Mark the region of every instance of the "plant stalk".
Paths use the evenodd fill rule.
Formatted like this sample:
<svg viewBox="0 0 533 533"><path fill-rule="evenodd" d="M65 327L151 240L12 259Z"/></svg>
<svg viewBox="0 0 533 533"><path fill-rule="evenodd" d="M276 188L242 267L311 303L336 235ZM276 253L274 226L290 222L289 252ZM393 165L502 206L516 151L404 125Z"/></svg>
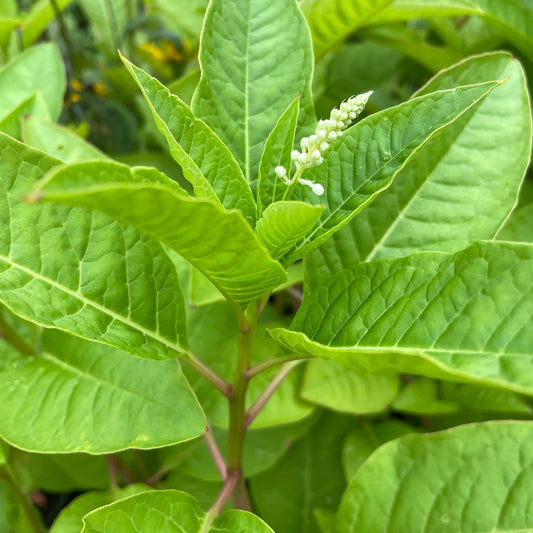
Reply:
<svg viewBox="0 0 533 533"><path fill-rule="evenodd" d="M307 167L303 166L298 168L297 169L289 185L288 185L282 198L283 202L285 200L289 200L298 182L306 168Z"/></svg>
<svg viewBox="0 0 533 533"><path fill-rule="evenodd" d="M217 374L206 364L193 354L189 352L185 357L181 358L183 362L195 370L215 386L222 393L229 398L232 396L232 385L222 378Z"/></svg>
<svg viewBox="0 0 533 533"><path fill-rule="evenodd" d="M206 431L203 436L209 451L214 461L215 465L221 476L222 480L226 481L227 477L228 477L226 464L221 452L215 439L212 433L212 428L206 427Z"/></svg>
<svg viewBox="0 0 533 533"><path fill-rule="evenodd" d="M46 533L45 528L39 520L36 510L29 498L23 491L19 485L17 480L11 468L8 464L4 464L0 472L0 477L5 479L17 497L28 520L34 532L35 533Z"/></svg>
<svg viewBox="0 0 533 533"><path fill-rule="evenodd" d="M15 331L7 322L0 312L0 337L4 339L23 355L34 355L35 353L33 349L21 339L19 335Z"/></svg>
<svg viewBox="0 0 533 533"><path fill-rule="evenodd" d="M245 376L249 379L260 374L265 371L276 366L282 365L289 362L296 361L301 361L313 358L313 356L309 355L296 354L280 357L273 357L255 365L251 367L245 372Z"/></svg>

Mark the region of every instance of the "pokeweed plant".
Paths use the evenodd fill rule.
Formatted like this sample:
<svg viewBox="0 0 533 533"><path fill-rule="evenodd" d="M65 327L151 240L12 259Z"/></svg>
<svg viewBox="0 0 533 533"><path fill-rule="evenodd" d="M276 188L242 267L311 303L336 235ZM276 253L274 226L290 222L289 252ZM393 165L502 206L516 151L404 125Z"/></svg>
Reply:
<svg viewBox="0 0 533 533"><path fill-rule="evenodd" d="M515 205L530 155L532 111L520 62L504 51L470 57L442 71L404 103L357 120L372 94L353 95L317 123L312 102L313 51L309 29L298 4L291 0L211 0L207 11L200 46L201 77L190 107L125 57L122 61L145 98L154 120L193 191L189 193L156 168L130 167L90 152L82 162L68 162L0 134L1 205L0 286L2 346L0 436L13 447L38 453L111 455L130 449L170 449L163 459L185 478L203 479L202 496L213 489L218 493L207 506L189 493L133 485L73 502L70 517L83 517L84 533L249 531L326 531L370 533L397 531L529 531L533 526L531 470L533 425L526 421L486 421L431 434L413 434L408 424L386 421L368 430L351 417L329 413L312 415L312 407L294 398L302 363L306 363L301 396L309 402L347 412L341 388L347 384L368 391L367 412L378 412L394 401L398 411L414 412L421 400L445 412L464 402L478 402L530 416L531 408L524 397L533 395L533 244L511 241L517 233L507 221ZM290 327L267 317L269 296L292 283L303 258L305 298ZM18 487L8 455L0 449L0 473L10 486ZM43 531L30 509L20 530ZM56 533L74 530L65 517L51 528ZM410 374L408 385L397 397L398 376ZM432 378L442 379L444 400L437 398ZM184 291L199 308L186 310ZM298 439L286 453L287 439Z"/></svg>

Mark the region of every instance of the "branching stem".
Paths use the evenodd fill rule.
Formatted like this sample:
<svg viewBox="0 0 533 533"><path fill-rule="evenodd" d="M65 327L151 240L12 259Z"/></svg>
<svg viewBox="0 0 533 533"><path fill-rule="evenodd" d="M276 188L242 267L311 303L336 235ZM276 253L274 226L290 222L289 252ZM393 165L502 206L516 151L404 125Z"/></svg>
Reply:
<svg viewBox="0 0 533 533"><path fill-rule="evenodd" d="M195 370L215 386L223 394L229 398L232 396L232 385L222 378L217 374L206 364L193 354L189 352L186 356L180 359L186 364Z"/></svg>
<svg viewBox="0 0 533 533"><path fill-rule="evenodd" d="M203 436L210 453L219 472L221 476L222 480L226 481L227 477L227 469L225 461L214 437L211 428L206 427L206 431Z"/></svg>
<svg viewBox="0 0 533 533"><path fill-rule="evenodd" d="M306 168L305 166L300 166L302 167L298 167L289 185L288 185L282 198L282 200L289 200L298 182Z"/></svg>
<svg viewBox="0 0 533 533"><path fill-rule="evenodd" d="M34 355L35 353L31 346L30 346L23 340L20 337L15 331L7 322L0 312L0 337L2 337L23 355Z"/></svg>
<svg viewBox="0 0 533 533"><path fill-rule="evenodd" d="M255 365L251 367L244 372L245 376L249 379L271 368L293 361L301 361L313 358L313 356L309 355L295 354L287 356L279 357L273 357Z"/></svg>

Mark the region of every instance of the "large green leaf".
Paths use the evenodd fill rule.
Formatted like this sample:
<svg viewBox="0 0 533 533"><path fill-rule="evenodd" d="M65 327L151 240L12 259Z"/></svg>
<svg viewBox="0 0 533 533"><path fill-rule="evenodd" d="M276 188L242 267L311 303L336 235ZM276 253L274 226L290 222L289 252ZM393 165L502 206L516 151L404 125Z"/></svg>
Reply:
<svg viewBox="0 0 533 533"><path fill-rule="evenodd" d="M491 422L464 426L439 433L420 435L409 435L384 445L373 454L356 473L342 499L337 518L337 530L346 533L376 533L398 531L443 533L447 532L484 533L491 531L521 533L530 532L533 527L533 502L531 498L531 470L533 462L533 424L529 422ZM368 512L377 508L380 512Z"/></svg>
<svg viewBox="0 0 533 533"><path fill-rule="evenodd" d="M511 42L523 51L529 58L533 58L533 39L530 29L533 22L533 6L529 0L511 0L503 2L499 0L395 0L395 2L376 16L371 22L377 24L414 18L473 15L478 16L496 28Z"/></svg>
<svg viewBox="0 0 533 533"><path fill-rule="evenodd" d="M87 160L105 160L109 157L69 129L39 117L31 116L25 116L22 121L22 135L24 143L44 151L49 154L65 162L75 162Z"/></svg>
<svg viewBox="0 0 533 533"><path fill-rule="evenodd" d="M519 63L507 53L493 53L469 59L437 75L417 94L424 95L436 91L449 89L456 84L473 83L477 80L510 79L425 146L419 153L396 177L391 186L346 226L306 259L306 280L311 286L328 275L359 262L385 257L408 255L417 251L428 250L452 251L461 249L474 240L493 238L515 204L519 187L528 164L531 144L531 115L523 71Z"/></svg>
<svg viewBox="0 0 533 533"><path fill-rule="evenodd" d="M201 79L193 99L193 109L196 115L205 120L233 152L242 169L247 180L251 182L257 180L259 164L265 141L279 118L293 99L300 94L300 105L307 121L314 121L310 87L313 65L310 34L304 18L295 0L272 0L265 4L264 0L238 0L230 2L222 0L212 0L206 13L200 48Z"/></svg>
<svg viewBox="0 0 533 533"><path fill-rule="evenodd" d="M393 0L303 0L302 7L311 30L315 55L318 60L335 45L340 43L351 33L365 25L381 11L391 4Z"/></svg>
<svg viewBox="0 0 533 533"><path fill-rule="evenodd" d="M0 131L17 139L21 138L22 131L21 124L23 117L32 115L49 119L50 113L46 103L41 93L37 91L23 101L11 110L8 115L7 115L0 120Z"/></svg>
<svg viewBox="0 0 533 533"><path fill-rule="evenodd" d="M211 525L205 526L206 515L192 496L183 492L172 490L150 491L139 494L93 511L84 517L84 527L81 533L152 533L156 532L173 533L213 533L225 531L236 533L273 533L272 529L257 516L244 511L227 511L216 517Z"/></svg>
<svg viewBox="0 0 533 533"><path fill-rule="evenodd" d="M52 44L42 44L28 50L14 59L0 70L0 120L2 120L21 104L36 93L41 94L47 106L52 119L57 119L62 108L66 81L62 58L56 46Z"/></svg>
<svg viewBox="0 0 533 533"><path fill-rule="evenodd" d="M96 209L135 227L178 252L197 268L229 299L239 304L244 304L267 293L285 280L286 275L280 264L271 259L266 250L256 237L252 229L238 211L227 211L210 201L191 197L173 181L155 169L140 167L132 169L124 165L110 162L90 162L63 167L51 173L46 181L40 184L37 195L47 200Z"/></svg>
<svg viewBox="0 0 533 533"><path fill-rule="evenodd" d="M300 391L300 397L308 402L341 412L359 414L375 413L384 410L393 400L397 393L399 385L399 379L397 375L372 374L363 370L349 369L331 360L314 359L307 363Z"/></svg>
<svg viewBox="0 0 533 533"><path fill-rule="evenodd" d="M319 200L327 205L323 215L314 229L288 253L288 263L304 256L349 222L354 216L390 185L397 173L438 133L443 133L447 128L486 97L500 82L487 82L478 84L461 86L454 89L439 91L418 97L397 106L372 115L347 130L344 135L332 143L321 165L311 168L304 173L305 178L323 184L326 193ZM300 186L296 191L300 198L312 203L318 201L309 188Z"/></svg>
<svg viewBox="0 0 533 533"><path fill-rule="evenodd" d="M0 435L8 442L25 450L49 453L79 452L108 453L128 448L155 448L194 438L205 431L205 419L197 400L175 361L160 361L142 360L109 347L89 342L52 330L44 333L42 354L22 357L15 364L0 373L0 400L3 407L0 413Z"/></svg>
<svg viewBox="0 0 533 533"><path fill-rule="evenodd" d="M256 205L250 188L244 177L242 172L231 152L205 122L196 118L188 106L153 77L123 58L123 62L141 90L151 110L158 127L167 140L171 154L182 168L185 178L191 182L197 197L211 199L220 203L228 209L238 208L253 225L256 215Z"/></svg>
<svg viewBox="0 0 533 533"><path fill-rule="evenodd" d="M12 487L3 477L0 470L0 530L3 533L35 533L35 528L29 520L21 503Z"/></svg>
<svg viewBox="0 0 533 533"><path fill-rule="evenodd" d="M279 201L271 204L266 208L256 226L256 233L267 249L273 258L278 259L298 241L310 231L320 217L323 211L323 206L316 206L302 202L292 201Z"/></svg>
<svg viewBox="0 0 533 533"><path fill-rule="evenodd" d="M252 498L258 512L275 529L276 533L318 533L318 528L313 519L313 510L318 507L332 510L336 509L346 484L342 468L341 453L343 437L356 422L353 418L326 412L307 434L295 442L281 461L268 471L253 477L250 481Z"/></svg>
<svg viewBox="0 0 533 533"><path fill-rule="evenodd" d="M2 172L0 183L0 300L16 314L40 325L69 331L82 337L112 345L138 356L162 359L176 357L187 349L185 330L185 313L183 299L174 265L159 245L130 227L122 225L100 213L51 205L29 205L22 203L22 197L30 192L42 176L61 163L42 152L27 147L4 135L0 135L0 165Z"/></svg>
<svg viewBox="0 0 533 533"><path fill-rule="evenodd" d="M407 372L452 380L492 384L533 396L533 245L487 242L475 244L458 254L421 253L400 259L390 259L361 264L330 277L306 296L292 326L295 331L278 329L270 332L272 336L293 352L334 359L346 365L373 371Z"/></svg>

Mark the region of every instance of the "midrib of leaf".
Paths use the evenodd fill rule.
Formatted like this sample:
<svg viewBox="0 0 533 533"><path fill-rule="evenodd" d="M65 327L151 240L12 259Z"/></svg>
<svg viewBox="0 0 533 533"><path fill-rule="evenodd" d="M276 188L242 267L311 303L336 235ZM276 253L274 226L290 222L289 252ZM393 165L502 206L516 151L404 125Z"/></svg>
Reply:
<svg viewBox="0 0 533 533"><path fill-rule="evenodd" d="M393 174L389 181L392 182L392 178L398 175L420 150L435 136L470 110L478 102L486 96L491 90L498 86L496 85L490 88L459 114L454 116L447 122L440 127L430 132L424 140L424 134L421 134L413 139L410 144L420 141L420 143L411 153L404 162ZM295 260L294 255L308 244L313 241L314 237L320 232L328 220L334 216L339 211L357 194L358 188L339 205L332 211L328 215L324 220L318 222L318 226L299 243L297 243L295 250L287 259L288 262ZM372 180L387 166L398 158L408 150L406 146L391 158L387 160L385 164L376 169L361 185L361 187ZM344 224L349 221L366 206L388 186L382 189L369 196L362 204L345 219ZM323 238L330 235L335 232L337 226L330 228L320 237ZM470 84L462 87L472 87L480 84ZM447 92L447 90L439 90L434 93ZM365 122L363 121L352 127L356 127ZM425 95L419 98L423 98L427 95Z"/></svg>
<svg viewBox="0 0 533 533"><path fill-rule="evenodd" d="M161 336L157 333L147 329L143 326L130 320L129 316L127 317L120 315L109 309L97 303L86 298L79 292L73 290L28 268L13 262L10 258L0 255L0 261L3 261L12 267L18 269L34 278L44 282L57 289L77 299L82 302L84 306L93 308L109 316L116 321L124 324L144 334L148 337L166 346L172 350L183 354L190 353L182 347ZM8 304L3 302L13 312L20 315L20 311L12 310ZM24 318L34 323L33 317L25 316ZM70 331L57 327L56 329L73 333Z"/></svg>
<svg viewBox="0 0 533 533"><path fill-rule="evenodd" d="M441 370L446 374L455 378L461 378L468 382L473 382L490 385L531 396L532 388L500 379L486 376L478 376L471 373L461 371L431 356L442 354L446 355L453 354L479 356L490 356L498 359L503 356L515 357L527 357L529 354L510 352L503 353L479 350L451 349L444 349L413 347L385 346L381 347L360 345L342 347L338 347L320 343L311 339L304 333L285 330L282 334L281 340L282 344L285 331L292 337L296 336L305 339L306 343L317 348L317 352L323 352L324 347L328 350L337 354L354 354L353 362L357 364L357 354L364 355L398 355L410 357L422 360ZM305 353L318 357L312 351L298 350L297 353ZM276 330L272 330L275 339L280 338L275 334ZM328 359L327 355L319 358Z"/></svg>
<svg viewBox="0 0 533 533"><path fill-rule="evenodd" d="M251 181L250 177L249 148L249 66L250 34L251 6L251 0L248 4L247 30L246 34L245 57L245 85L244 89L245 93L245 146L245 175L247 182Z"/></svg>

